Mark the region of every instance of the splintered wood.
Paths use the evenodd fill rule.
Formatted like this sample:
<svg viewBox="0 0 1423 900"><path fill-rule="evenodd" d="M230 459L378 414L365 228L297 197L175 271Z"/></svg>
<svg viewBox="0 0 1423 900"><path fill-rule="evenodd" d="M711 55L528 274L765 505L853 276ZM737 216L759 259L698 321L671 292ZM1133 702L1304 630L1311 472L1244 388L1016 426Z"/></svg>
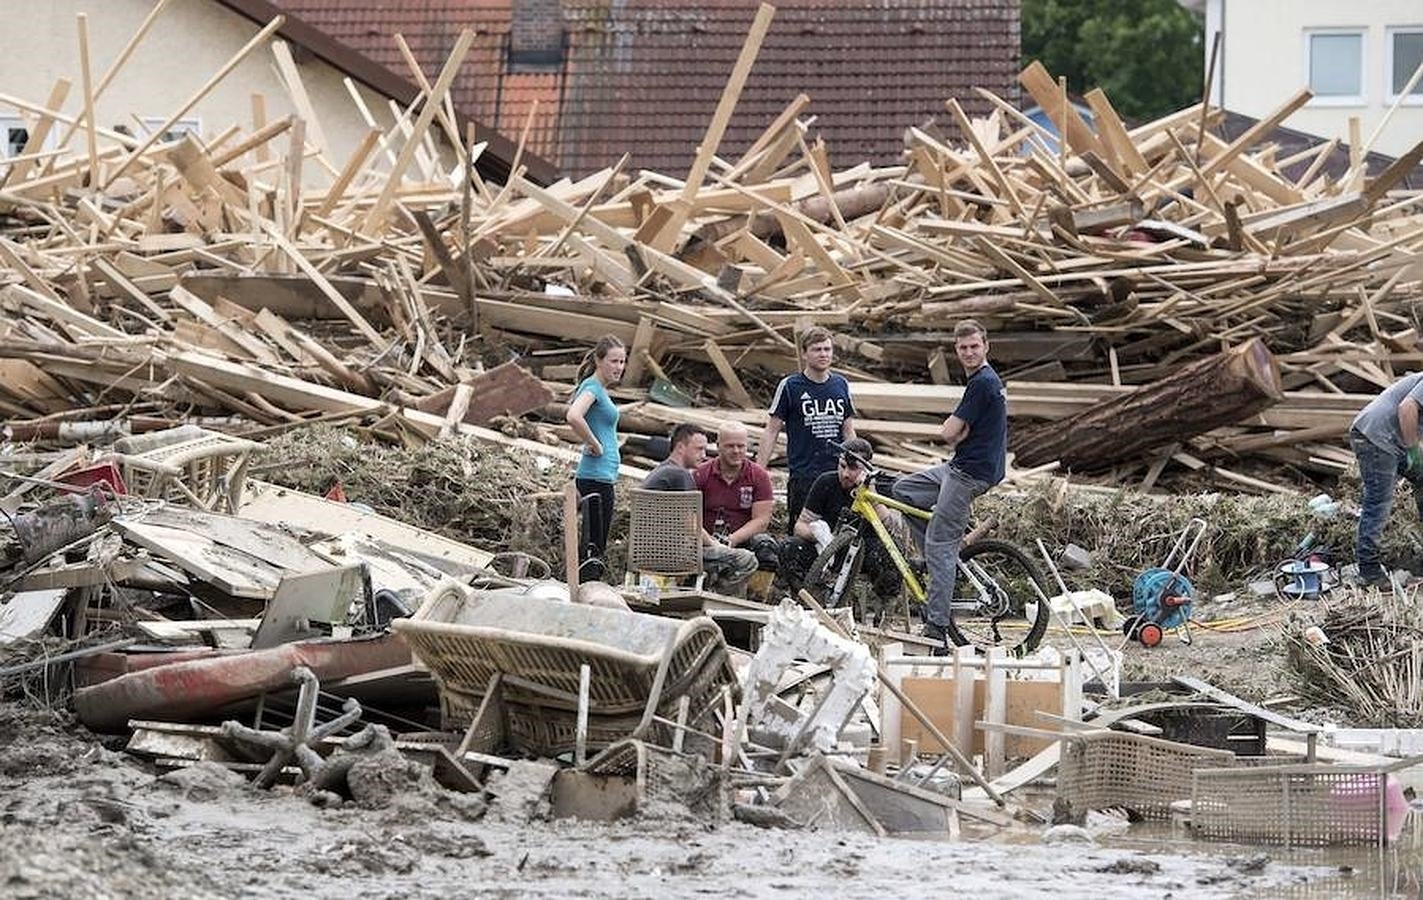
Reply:
<svg viewBox="0 0 1423 900"><path fill-rule="evenodd" d="M304 115L170 141L161 129L141 141L59 112L70 85L62 80L44 104L0 96L32 120L29 145L6 166L0 196L0 411L19 435L55 419L217 415L258 434L315 421L360 419L405 441L465 432L493 441L536 444L483 426L501 416L548 416L554 427L537 432L555 456L573 458L574 440L556 415L584 349L601 334L616 334L630 347L624 426L647 435L680 421L760 423L770 380L796 367L795 335L814 324L836 331L841 363L855 382L860 432L879 443L886 467L909 470L940 459L933 435L961 392L951 341L955 323L974 317L990 329L992 358L1006 377L1019 457L1043 468L1084 459L1110 483L1157 484L1163 471L1214 467L1235 488L1274 490L1278 486L1231 470L1244 455L1292 465L1297 474L1337 475L1349 461L1340 439L1366 397L1423 359L1413 312L1423 286L1423 225L1418 192L1399 188L1423 155L1423 144L1378 176L1324 174L1323 159L1335 143L1279 160L1269 130L1309 98L1303 91L1234 141L1217 136L1220 109L1193 107L1131 129L1099 90L1088 94L1092 123L1063 105L1054 77L1035 62L1020 77L1026 92L1064 127L1065 144L990 92L947 101L944 118L958 136L909 126L901 164L831 166L832 150L812 134L806 96L797 96L744 153L724 155L720 139L772 15L760 12L687 177L612 167L575 181L533 184L518 160L506 185L487 183L472 165L485 146L463 138L443 102L470 43L464 34L439 73L414 73L423 93L388 133L373 128L348 160L330 160L307 97ZM1173 416L1149 403L1229 380L1172 376L1248 345L1271 382L1263 392L1191 400L1179 408L1203 410L1198 429L1168 420L1158 441L1129 441L1096 458L1086 424L1119 431ZM268 25L241 53L270 52L281 69L293 64ZM660 404L670 377L699 401L696 410ZM59 150L38 150L56 122L68 126ZM516 356L523 371L481 371ZM231 65L213 74L198 97L228 75ZM1136 417L1113 423L1112 402Z"/></svg>

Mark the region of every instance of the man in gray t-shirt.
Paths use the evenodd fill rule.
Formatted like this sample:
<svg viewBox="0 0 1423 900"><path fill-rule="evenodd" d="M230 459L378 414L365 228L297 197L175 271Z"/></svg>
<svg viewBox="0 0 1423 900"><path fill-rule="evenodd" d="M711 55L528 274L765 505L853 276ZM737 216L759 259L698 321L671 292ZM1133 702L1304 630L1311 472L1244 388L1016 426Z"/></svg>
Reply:
<svg viewBox="0 0 1423 900"><path fill-rule="evenodd" d="M662 491L697 491L692 471L706 459L707 435L695 426L681 425L672 432L669 456L645 478L640 486L644 489ZM714 540L703 528L703 566L709 589L725 594L744 595L746 582L758 567L758 560L753 552L743 547L731 547Z"/></svg>
<svg viewBox="0 0 1423 900"><path fill-rule="evenodd" d="M1362 409L1352 422L1349 438L1359 467L1363 491L1356 541L1356 556L1361 582L1387 588L1391 583L1381 563L1379 541L1391 509L1397 480L1402 476L1412 484L1419 517L1423 522L1423 457L1419 448L1419 424L1423 403L1423 373L1413 373L1398 380Z"/></svg>
<svg viewBox="0 0 1423 900"><path fill-rule="evenodd" d="M670 456L652 470L640 485L642 489L660 491L691 491L697 489L691 470L685 468L679 460ZM703 444L702 451L704 455L705 437L701 440Z"/></svg>

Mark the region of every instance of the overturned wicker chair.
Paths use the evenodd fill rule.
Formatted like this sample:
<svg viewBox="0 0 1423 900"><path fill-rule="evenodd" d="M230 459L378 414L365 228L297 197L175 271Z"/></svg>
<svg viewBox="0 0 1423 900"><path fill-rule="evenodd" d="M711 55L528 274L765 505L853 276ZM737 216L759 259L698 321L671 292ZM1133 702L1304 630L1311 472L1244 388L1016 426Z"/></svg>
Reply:
<svg viewBox="0 0 1423 900"><path fill-rule="evenodd" d="M1059 765L1058 796L1074 814L1084 814L1087 810L1123 807L1147 819L1169 819L1171 803L1191 797L1193 772L1199 768L1226 767L1234 764L1235 755L1229 751L1201 747L1134 734L1103 729L1065 736Z"/></svg>
<svg viewBox="0 0 1423 900"><path fill-rule="evenodd" d="M488 752L505 747L549 758L574 749L581 665L590 666L587 745L591 751L631 738L669 746L675 717L691 727L715 714L727 689L737 693L737 683L720 629L707 617L680 620L546 599L514 589L478 592L447 582L409 619L398 619L392 624L439 683L444 728L466 730L462 748Z"/></svg>

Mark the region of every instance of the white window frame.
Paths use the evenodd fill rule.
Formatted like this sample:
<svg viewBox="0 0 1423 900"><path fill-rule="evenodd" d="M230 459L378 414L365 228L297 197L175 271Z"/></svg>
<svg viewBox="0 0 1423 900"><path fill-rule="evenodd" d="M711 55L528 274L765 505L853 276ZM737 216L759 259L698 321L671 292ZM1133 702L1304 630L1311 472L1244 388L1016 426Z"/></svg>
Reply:
<svg viewBox="0 0 1423 900"><path fill-rule="evenodd" d="M170 128L169 132L186 133L191 133L197 138L202 139L201 117L185 117L177 120ZM167 122L167 117L143 117L141 120L144 133L138 137L145 138L151 135L155 129Z"/></svg>
<svg viewBox="0 0 1423 900"><path fill-rule="evenodd" d="M1306 87L1310 86L1312 38L1316 36L1329 35L1356 35L1360 41L1360 62L1359 81L1360 93L1356 95L1316 95L1308 102L1310 106L1360 107L1368 105L1368 28L1361 26L1355 27L1335 27L1307 28L1303 30L1303 79Z"/></svg>
<svg viewBox="0 0 1423 900"><path fill-rule="evenodd" d="M1385 44L1383 78L1384 95L1388 104L1392 104L1398 100L1399 96L1393 89L1392 79L1394 63L1394 36L1398 34L1416 34L1423 35L1423 24L1416 25L1392 26L1385 29ZM1404 99L1400 105L1405 106L1423 106L1423 79L1417 84L1413 92Z"/></svg>

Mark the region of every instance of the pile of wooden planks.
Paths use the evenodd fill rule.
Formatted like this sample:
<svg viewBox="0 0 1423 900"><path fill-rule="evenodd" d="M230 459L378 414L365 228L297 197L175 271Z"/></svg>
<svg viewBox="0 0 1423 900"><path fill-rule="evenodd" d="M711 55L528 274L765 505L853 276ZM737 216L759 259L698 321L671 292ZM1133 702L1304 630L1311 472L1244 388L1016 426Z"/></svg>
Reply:
<svg viewBox="0 0 1423 900"><path fill-rule="evenodd" d="M1339 440L1367 396L1422 358L1412 309L1423 294L1423 217L1417 193L1397 187L1423 157L1423 145L1370 179L1359 161L1338 179L1321 170L1331 144L1279 159L1268 133L1310 98L1302 91L1233 142L1213 133L1220 110L1201 105L1128 129L1100 91L1089 92L1092 126L1066 104L1058 82L1036 62L1019 76L1026 91L1057 123L1063 142L988 91L970 99L988 115L971 118L957 98L946 103L957 141L928 126L908 128L902 165L833 167L800 95L742 153L722 156L721 137L774 11L763 5L686 177L626 170L625 161L581 180L534 185L516 161L507 185L485 183L471 165L483 145L455 130L442 101L469 43L462 38L436 80L413 71L425 92L388 134L375 130L345 165L314 169L307 125L300 117L169 142L106 132L50 106L10 98L39 138L60 126L81 149L21 155L5 168L0 199L0 409L16 436L44 434L55 422L226 417L233 430L261 434L318 420L353 420L412 441L458 431L572 460L577 449L556 415L583 351L599 334L614 333L629 346L624 425L648 435L679 421L760 423L766 386L796 366L795 334L814 324L832 329L854 386L862 433L877 441L887 466L908 470L940 459L933 435L960 393L951 337L954 323L972 316L990 328L993 360L1007 377L1015 432L1038 420L1060 420L1253 341L1278 373L1267 398L1093 466L1107 482L1152 486L1166 469L1210 469L1248 490L1283 489L1232 469L1241 456L1261 457L1308 475L1337 476L1349 459ZM651 403L646 386L670 372L700 399L696 410ZM554 416L553 428L489 427L500 415ZM1050 468L1058 455L1018 443L1019 454ZM460 160L451 173L438 166L442 151Z"/></svg>

